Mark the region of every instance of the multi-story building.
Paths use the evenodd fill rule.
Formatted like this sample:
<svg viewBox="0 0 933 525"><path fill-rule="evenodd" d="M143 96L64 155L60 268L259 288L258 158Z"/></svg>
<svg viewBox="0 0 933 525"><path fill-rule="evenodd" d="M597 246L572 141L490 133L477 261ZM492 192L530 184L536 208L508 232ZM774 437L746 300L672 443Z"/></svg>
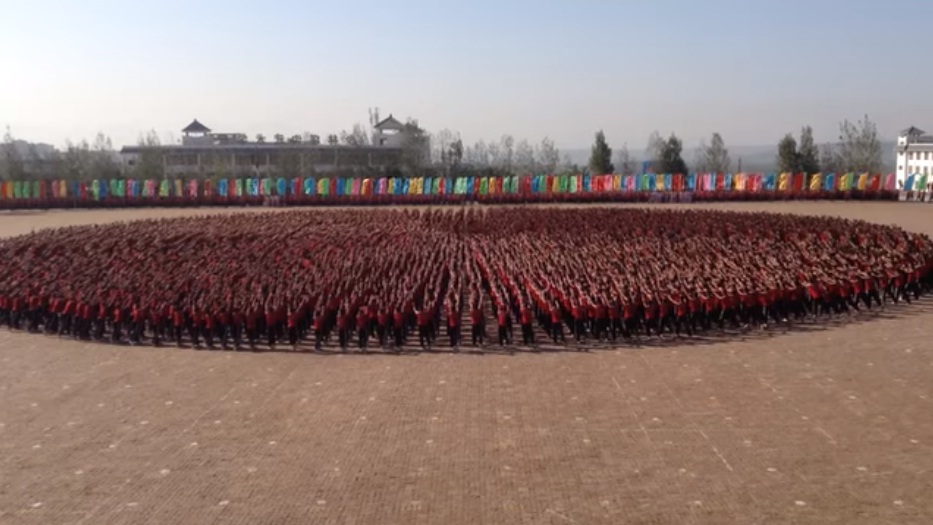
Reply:
<svg viewBox="0 0 933 525"><path fill-rule="evenodd" d="M915 127L911 127L899 133L895 147L896 157L896 174L899 186L902 186L907 177L912 174L917 175L933 175L933 136L927 134L923 131Z"/></svg>
<svg viewBox="0 0 933 525"><path fill-rule="evenodd" d="M183 136L180 144L150 146L140 145L123 147L120 152L126 170L133 170L146 164L163 176L173 176L199 174L206 176L259 176L268 175L301 176L351 171L359 169L381 171L402 166L407 136L418 131L390 116L375 125L370 145L348 145L339 143L336 136L330 135L326 144L322 144L319 135L294 136L288 139L279 135L272 141L266 141L261 135L251 142L245 133L216 133L196 119L182 130Z"/></svg>

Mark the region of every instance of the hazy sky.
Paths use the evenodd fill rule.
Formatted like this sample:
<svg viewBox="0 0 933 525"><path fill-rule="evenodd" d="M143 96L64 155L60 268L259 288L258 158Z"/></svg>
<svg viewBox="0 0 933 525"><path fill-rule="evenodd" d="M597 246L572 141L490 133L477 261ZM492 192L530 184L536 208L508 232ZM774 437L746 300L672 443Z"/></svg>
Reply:
<svg viewBox="0 0 933 525"><path fill-rule="evenodd" d="M325 135L367 120L367 108L378 105L384 115L414 116L429 130L448 128L459 131L467 142L509 134L536 141L548 134L563 148L588 147L595 130L603 128L611 145L627 142L632 149L643 148L651 131L677 132L688 146L718 130L729 145L770 144L804 124L813 124L818 141L834 138L840 120L869 114L885 138L912 124L933 131L933 70L929 66L928 34L933 33L933 0L497 0L450 1L434 0L329 1L101 0L0 0L0 125L9 125L16 137L57 144L92 136L99 130L111 135L116 146L135 142L141 131L154 129L162 136L180 131L194 116L217 131L292 135L306 131Z"/></svg>

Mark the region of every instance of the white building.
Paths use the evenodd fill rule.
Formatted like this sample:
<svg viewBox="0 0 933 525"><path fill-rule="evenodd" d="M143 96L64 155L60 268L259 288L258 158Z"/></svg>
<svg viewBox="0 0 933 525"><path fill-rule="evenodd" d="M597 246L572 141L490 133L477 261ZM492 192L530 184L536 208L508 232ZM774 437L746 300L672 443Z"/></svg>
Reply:
<svg viewBox="0 0 933 525"><path fill-rule="evenodd" d="M896 146L896 174L899 187L903 187L903 183L909 175L933 175L933 136L927 135L924 131L912 126L898 134Z"/></svg>

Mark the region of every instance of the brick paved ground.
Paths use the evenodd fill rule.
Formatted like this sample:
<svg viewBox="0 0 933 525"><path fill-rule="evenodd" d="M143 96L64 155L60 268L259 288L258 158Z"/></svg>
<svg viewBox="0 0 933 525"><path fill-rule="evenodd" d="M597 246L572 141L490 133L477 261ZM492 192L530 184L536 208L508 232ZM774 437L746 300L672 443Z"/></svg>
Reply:
<svg viewBox="0 0 933 525"><path fill-rule="evenodd" d="M496 354L319 355L280 353L237 353L104 346L0 332L0 524L220 523L447 524L519 523L528 524L832 523L849 524L933 524L933 300L834 326L711 344L571 352ZM933 206L886 203L779 203L719 207L859 216L933 234ZM0 215L0 235L55 225L117 220L156 214L191 214L190 209Z"/></svg>

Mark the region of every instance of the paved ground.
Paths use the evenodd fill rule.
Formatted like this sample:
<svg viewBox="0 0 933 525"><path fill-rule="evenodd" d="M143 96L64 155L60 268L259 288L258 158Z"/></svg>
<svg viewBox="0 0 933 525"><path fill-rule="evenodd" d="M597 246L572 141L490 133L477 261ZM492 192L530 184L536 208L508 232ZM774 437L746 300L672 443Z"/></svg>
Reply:
<svg viewBox="0 0 933 525"><path fill-rule="evenodd" d="M933 300L848 324L747 340L689 346L542 354L357 356L231 353L103 346L2 332L0 340L0 524L217 523L268 524L307 523L360 524L661 524L752 523L933 524ZM776 203L719 207L863 217L933 234L933 206L889 203ZM0 234L8 235L48 226L192 213L189 209L0 215Z"/></svg>

